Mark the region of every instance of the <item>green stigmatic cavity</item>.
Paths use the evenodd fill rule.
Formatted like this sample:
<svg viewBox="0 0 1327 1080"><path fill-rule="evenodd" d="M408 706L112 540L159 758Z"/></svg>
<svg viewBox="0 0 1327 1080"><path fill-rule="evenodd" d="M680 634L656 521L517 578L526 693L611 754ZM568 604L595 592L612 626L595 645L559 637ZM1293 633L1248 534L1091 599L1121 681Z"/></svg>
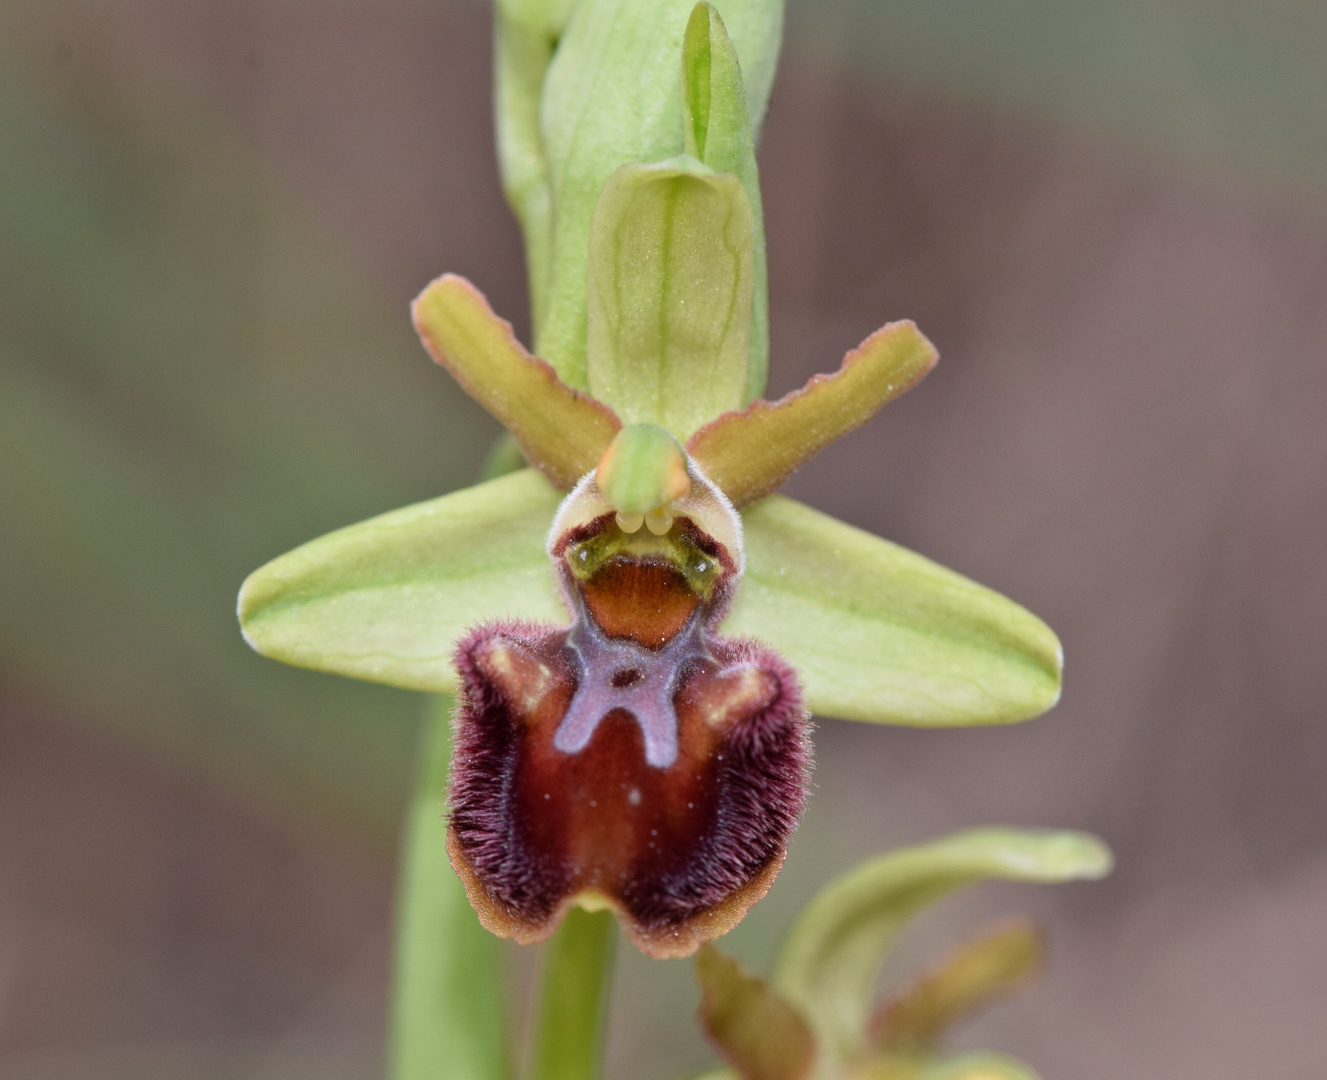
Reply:
<svg viewBox="0 0 1327 1080"><path fill-rule="evenodd" d="M699 543L693 527L679 519L665 535L658 536L645 529L626 534L613 523L598 534L585 540L568 545L564 557L574 579L579 582L587 582L615 557L624 556L633 560L666 561L684 578L690 591L704 602L709 602L724 568L718 558L706 552Z"/></svg>

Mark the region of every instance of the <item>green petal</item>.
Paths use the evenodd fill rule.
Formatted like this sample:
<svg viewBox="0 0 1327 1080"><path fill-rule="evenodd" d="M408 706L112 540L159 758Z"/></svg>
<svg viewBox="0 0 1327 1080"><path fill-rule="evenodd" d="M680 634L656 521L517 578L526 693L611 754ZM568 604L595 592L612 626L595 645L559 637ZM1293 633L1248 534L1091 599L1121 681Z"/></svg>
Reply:
<svg viewBox="0 0 1327 1080"><path fill-rule="evenodd" d="M430 355L453 376L464 389L510 430L526 458L555 485L567 490L596 465L621 425L609 408L561 383L551 366L526 352L515 338L511 325L494 314L481 292L463 277L447 273L427 286L411 305L414 325Z"/></svg>
<svg viewBox="0 0 1327 1080"><path fill-rule="evenodd" d="M239 596L239 616L246 640L259 653L299 666L420 690L447 692L456 686L451 654L455 643L475 623L499 616L562 623L567 621L544 550L544 537L561 496L534 470L523 471L362 522L305 544L258 569L245 581Z"/></svg>
<svg viewBox="0 0 1327 1080"><path fill-rule="evenodd" d="M982 829L953 834L927 844L893 851L867 861L826 886L802 912L784 944L775 969L774 985L812 1021L812 1025L827 1050L842 1058L862 1046L870 1000L878 971L900 930L913 915L958 888L987 878L1049 883L1104 876L1111 867L1110 851L1097 839L1085 833L1005 829Z"/></svg>
<svg viewBox="0 0 1327 1080"><path fill-rule="evenodd" d="M541 107L542 143L556 215L553 224L548 301L535 338L536 352L550 362L569 385L586 388L587 258L591 218L598 199L611 174L625 162L661 162L685 151L680 62L684 32L695 0L597 0L578 4L544 79ZM773 80L782 29L783 0L719 0L718 6L741 61L752 128L758 134Z"/></svg>
<svg viewBox="0 0 1327 1080"><path fill-rule="evenodd" d="M698 1016L709 1037L745 1080L799 1080L809 1074L815 1060L815 1040L810 1030L795 1008L761 979L743 971L737 961L708 944L701 947L694 966L703 994Z"/></svg>
<svg viewBox="0 0 1327 1080"><path fill-rule="evenodd" d="M900 994L878 1007L870 1025L871 1040L882 1049L913 1049L934 1046L955 1022L1028 983L1042 968L1044 949L1041 933L1028 920L1020 919L991 930L968 942Z"/></svg>
<svg viewBox="0 0 1327 1080"><path fill-rule="evenodd" d="M972 725L1012 722L1033 717L1054 705L1060 693L1061 648L1053 632L1037 618L1010 600L918 555L787 498L772 496L744 510L748 570L726 632L759 638L783 654L801 673L810 709L822 716L919 726Z"/></svg>
<svg viewBox="0 0 1327 1080"><path fill-rule="evenodd" d="M754 140L748 113L744 82L738 56L720 15L713 5L702 1L692 11L683 40L683 96L685 152L717 172L736 174L744 187L751 211L754 231L752 317L749 344L747 387L743 402L762 396L767 378L769 342L766 249L761 195Z"/></svg>
<svg viewBox="0 0 1327 1080"><path fill-rule="evenodd" d="M730 412L707 423L688 440L687 449L707 474L737 506L744 506L776 490L802 464L834 440L870 420L884 404L916 385L933 367L938 356L930 342L908 321L883 326L845 356L839 371L831 375L816 375L802 388L773 403L758 400L740 412Z"/></svg>
<svg viewBox="0 0 1327 1080"><path fill-rule="evenodd" d="M1027 1065L1007 1056L980 1052L949 1057L929 1064L921 1073L921 1080L1040 1080L1039 1075Z"/></svg>
<svg viewBox="0 0 1327 1080"><path fill-rule="evenodd" d="M683 440L712 417L743 404L746 392L752 292L753 216L744 190L736 176L715 173L693 159L681 157L655 165L624 165L610 177L596 207L590 237L588 273L588 374L590 394L613 408L625 423L656 423Z"/></svg>

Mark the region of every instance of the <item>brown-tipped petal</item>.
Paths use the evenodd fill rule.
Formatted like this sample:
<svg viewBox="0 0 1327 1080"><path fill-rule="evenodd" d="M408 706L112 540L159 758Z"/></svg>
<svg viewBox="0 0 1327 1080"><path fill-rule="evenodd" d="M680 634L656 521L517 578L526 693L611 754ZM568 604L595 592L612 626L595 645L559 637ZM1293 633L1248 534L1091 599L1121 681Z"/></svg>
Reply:
<svg viewBox="0 0 1327 1080"><path fill-rule="evenodd" d="M509 323L494 314L482 293L463 277L447 273L427 286L412 304L412 320L428 352L473 397L512 432L527 459L556 486L568 490L585 474L596 467L622 424L609 407L563 383L549 364L527 352L516 339Z"/></svg>
<svg viewBox="0 0 1327 1080"><path fill-rule="evenodd" d="M697 1016L712 1041L744 1080L800 1080L809 1075L815 1062L816 1046L814 1035L798 1010L762 979L745 973L736 960L707 945L698 954L695 967L703 998Z"/></svg>
<svg viewBox="0 0 1327 1080"><path fill-rule="evenodd" d="M883 326L846 355L838 373L814 375L803 388L773 403L759 399L743 410L724 413L695 432L687 442L686 449L708 477L740 508L777 489L800 465L836 439L867 422L886 403L917 384L935 365L938 353L910 320Z"/></svg>

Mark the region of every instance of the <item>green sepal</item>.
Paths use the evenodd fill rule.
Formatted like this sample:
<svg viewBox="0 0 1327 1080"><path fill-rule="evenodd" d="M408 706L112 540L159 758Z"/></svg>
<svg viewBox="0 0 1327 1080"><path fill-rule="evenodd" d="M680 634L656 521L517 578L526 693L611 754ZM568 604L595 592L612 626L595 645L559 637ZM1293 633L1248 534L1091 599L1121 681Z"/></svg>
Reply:
<svg viewBox="0 0 1327 1080"><path fill-rule="evenodd" d="M956 889L982 880L995 879L1049 883L1098 878L1109 872L1112 862L1109 850L1097 838L1078 832L991 828L957 833L926 844L896 850L869 860L830 883L803 910L783 944L774 972L774 986L810 1020L824 1051L840 1061L863 1049L868 1011L877 974L896 937L911 917Z"/></svg>
<svg viewBox="0 0 1327 1080"><path fill-rule="evenodd" d="M545 535L561 497L536 471L527 469L440 498L394 511L318 538L268 563L247 578L239 595L239 617L246 641L258 652L290 664L419 690L449 693L456 685L452 651L459 637L487 618L506 617L561 623L569 621L544 551Z"/></svg>
<svg viewBox="0 0 1327 1080"><path fill-rule="evenodd" d="M744 403L763 396L767 379L769 346L767 260L759 176L742 72L737 54L718 10L703 0L692 11L683 40L682 66L685 152L717 172L737 175L747 195L753 221L753 284L747 384Z"/></svg>
<svg viewBox="0 0 1327 1080"><path fill-rule="evenodd" d="M800 1080L809 1075L816 1059L815 1037L797 1010L762 979L743 970L736 960L709 944L702 946L695 959L695 972L703 994L697 1017L712 1041L745 1080Z"/></svg>
<svg viewBox="0 0 1327 1080"><path fill-rule="evenodd" d="M753 217L745 191L736 176L716 173L695 159L683 156L659 164L622 166L610 177L597 204L590 233L588 273L588 382L591 395L614 409L624 423L656 423L682 441L715 415L743 406L746 395L752 288Z"/></svg>
<svg viewBox="0 0 1327 1080"><path fill-rule="evenodd" d="M685 152L680 60L685 29L695 0L599 0L579 4L561 37L543 84L541 107L542 146L555 215L553 219L547 302L537 323L535 351L550 362L568 384L583 390L586 385L586 270L590 222L597 201L610 175L625 162L660 162ZM722 0L717 4L741 61L752 129L757 138L772 84L782 30L783 0Z"/></svg>
<svg viewBox="0 0 1327 1080"><path fill-rule="evenodd" d="M918 726L964 726L1013 722L1036 716L1056 703L1060 690L1062 655L1057 637L1041 620L1003 596L914 553L784 497L771 496L744 511L747 574L724 632L754 637L770 644L800 671L808 706L820 716Z"/></svg>
<svg viewBox="0 0 1327 1080"><path fill-rule="evenodd" d="M621 426L610 408L562 383L550 365L525 351L515 336L511 324L494 314L483 294L465 278L447 273L428 285L411 305L413 323L428 353L473 397L511 432L526 459L556 486L568 491L585 473L595 468Z"/></svg>

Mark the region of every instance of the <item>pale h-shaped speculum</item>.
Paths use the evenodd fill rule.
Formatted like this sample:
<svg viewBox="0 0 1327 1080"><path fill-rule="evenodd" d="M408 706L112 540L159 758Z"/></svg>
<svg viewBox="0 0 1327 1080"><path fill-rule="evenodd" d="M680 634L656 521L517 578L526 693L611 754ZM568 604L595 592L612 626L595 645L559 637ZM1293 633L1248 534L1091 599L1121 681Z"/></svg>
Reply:
<svg viewBox="0 0 1327 1080"><path fill-rule="evenodd" d="M641 729L647 763L654 768L669 768L678 757L678 721L674 700L682 675L691 662L712 659L704 641L702 609L695 610L682 629L661 648L654 651L629 639L609 638L576 596L577 617L566 641L576 659L578 685L567 711L554 734L553 747L571 755L586 749L600 722L615 708L630 713Z"/></svg>

